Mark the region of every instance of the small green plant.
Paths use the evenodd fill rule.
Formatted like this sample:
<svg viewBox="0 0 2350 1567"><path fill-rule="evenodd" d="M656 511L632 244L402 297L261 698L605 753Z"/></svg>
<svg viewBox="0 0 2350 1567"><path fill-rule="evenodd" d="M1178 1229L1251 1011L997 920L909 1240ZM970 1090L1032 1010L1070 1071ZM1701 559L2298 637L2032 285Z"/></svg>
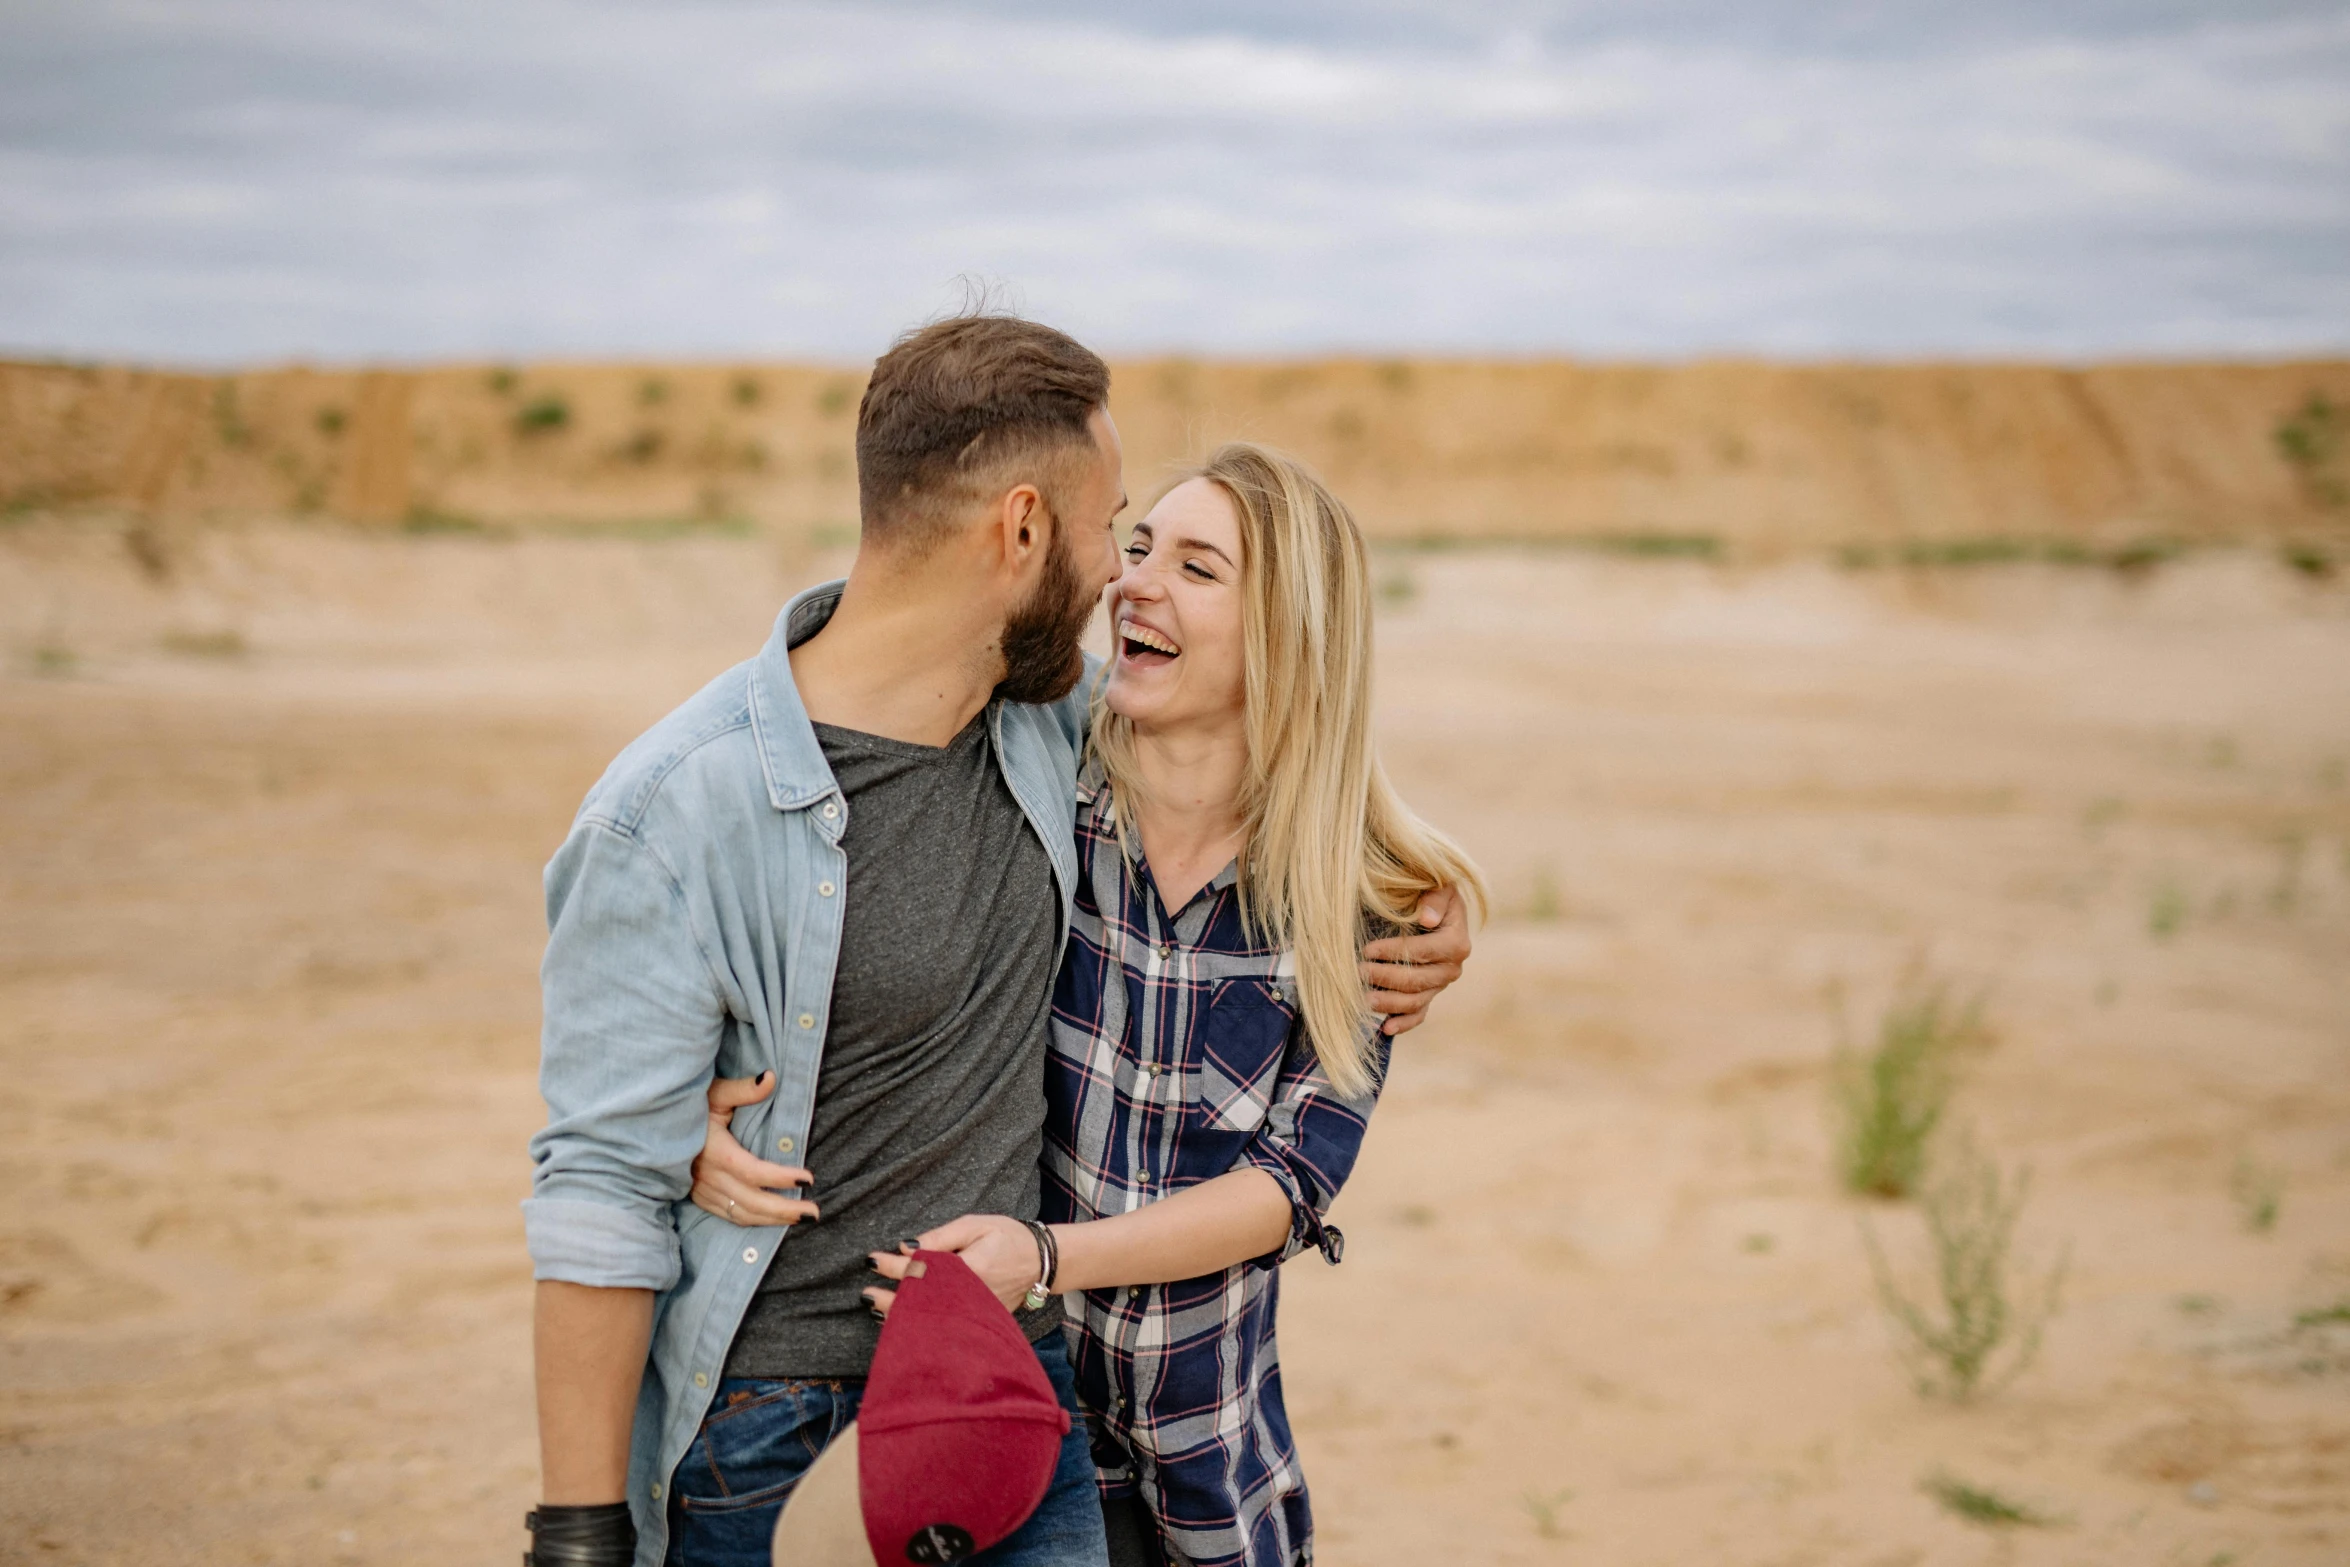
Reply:
<svg viewBox="0 0 2350 1567"><path fill-rule="evenodd" d="M1921 1305L1902 1290L1866 1215L1860 1226L1880 1302L1898 1331L1897 1345L1922 1395L1962 1403L1994 1394L2020 1376L2036 1359L2046 1321L2056 1311L2068 1257L2061 1255L2043 1279L2015 1280L2011 1252L2015 1226L2029 1193L2030 1171L2021 1171L2011 1180L1967 1137L1956 1138L1922 1193L1921 1210L1934 1263L1934 1300Z"/></svg>
<svg viewBox="0 0 2350 1567"><path fill-rule="evenodd" d="M2350 442L2350 412L2332 402L2324 393L2313 391L2296 411L2280 420L2273 433L2278 452L2292 469L2306 496L2317 505L2336 508L2350 501L2350 487L2346 487L2338 464Z"/></svg>
<svg viewBox="0 0 2350 1567"><path fill-rule="evenodd" d="M2286 567L2301 576L2320 581L2332 578L2337 568L2337 562L2333 554L2320 545L2303 541L2293 541L2280 546L2279 558Z"/></svg>
<svg viewBox="0 0 2350 1567"><path fill-rule="evenodd" d="M424 503L417 503L409 508L402 521L403 531L412 534L459 534L482 535L493 531L482 520L467 514L445 511Z"/></svg>
<svg viewBox="0 0 2350 1567"><path fill-rule="evenodd" d="M663 431L650 427L638 429L621 447L619 453L624 460L640 464L649 463L659 456L665 443Z"/></svg>
<svg viewBox="0 0 2350 1567"><path fill-rule="evenodd" d="M649 377L640 381L637 391L637 399L641 406L652 407L659 406L668 399L670 388L666 381L656 377Z"/></svg>
<svg viewBox="0 0 2350 1567"><path fill-rule="evenodd" d="M490 370L485 379L487 387L495 394L503 396L512 394L519 385L519 375L513 368L501 366Z"/></svg>
<svg viewBox="0 0 2350 1567"><path fill-rule="evenodd" d="M1921 1487L1946 1510L1965 1521L1993 1528L2028 1527L2055 1527L2067 1520L2010 1499L1989 1488L1968 1483L1944 1471L1936 1471L1921 1482Z"/></svg>
<svg viewBox="0 0 2350 1567"><path fill-rule="evenodd" d="M2125 811L2125 804L2119 797L2103 796L2091 802L2082 812L2081 823L2084 832L2093 837L2121 818Z"/></svg>
<svg viewBox="0 0 2350 1567"><path fill-rule="evenodd" d="M2148 932L2158 940L2169 940L2183 928L2189 909L2189 901L2185 892L2173 881L2166 880L2157 886L2150 901L2148 915Z"/></svg>
<svg viewBox="0 0 2350 1567"><path fill-rule="evenodd" d="M2296 1314L2294 1323L2296 1330L2327 1326L2339 1323L2350 1324L2350 1298L2328 1306L2304 1310Z"/></svg>
<svg viewBox="0 0 2350 1567"><path fill-rule="evenodd" d="M2154 538L2135 541L2119 546L2106 554L2103 561L2114 570L2126 576L2141 576L2158 566L2179 558L2184 552L2184 547L2175 540Z"/></svg>
<svg viewBox="0 0 2350 1567"><path fill-rule="evenodd" d="M29 660L33 672L38 675L55 678L69 676L79 667L79 656L71 649L55 642L36 645L31 651Z"/></svg>
<svg viewBox="0 0 2350 1567"><path fill-rule="evenodd" d="M1555 871L1547 862L1536 864L1531 875L1526 918L1535 923L1555 922L1561 916L1563 902Z"/></svg>
<svg viewBox="0 0 2350 1567"><path fill-rule="evenodd" d="M853 393L852 385L845 381L835 381L829 383L819 391L816 400L817 412L826 417L836 417L848 410L851 405Z"/></svg>
<svg viewBox="0 0 2350 1567"><path fill-rule="evenodd" d="M730 388L730 394L736 405L746 408L755 406L761 401L763 390L759 381L751 375L746 374L736 377Z"/></svg>
<svg viewBox="0 0 2350 1567"><path fill-rule="evenodd" d="M1644 558L1719 559L1724 552L1720 537L1708 534L1685 534L1662 532L1624 532L1583 536L1571 542L1602 553Z"/></svg>
<svg viewBox="0 0 2350 1567"><path fill-rule="evenodd" d="M1903 565L1930 567L1957 567L2012 564L2041 558L2043 551L2030 540L1998 536L1912 541L1901 546L1900 558Z"/></svg>
<svg viewBox="0 0 2350 1567"><path fill-rule="evenodd" d="M1391 563L1379 576L1377 586L1377 598L1382 605L1398 609L1409 606L1418 599L1420 588L1417 577L1408 564Z"/></svg>
<svg viewBox="0 0 2350 1567"><path fill-rule="evenodd" d="M1864 570L1896 565L1914 570L2031 564L2071 567L2103 567L2128 572L2138 571L2177 557L2184 549L2176 540L2142 539L2102 548L2077 539L1993 535L1942 539L1920 539L1881 543L1850 542L1833 548L1832 559L1845 569Z"/></svg>
<svg viewBox="0 0 2350 1567"><path fill-rule="evenodd" d="M347 418L345 411L339 407L327 406L316 410L315 421L316 427L321 434L330 437L338 436L346 428Z"/></svg>
<svg viewBox="0 0 2350 1567"><path fill-rule="evenodd" d="M2277 872L2266 893L2266 901L2272 913L2290 916L2300 904L2303 865L2306 855L2307 839L2298 829L2287 829L2279 834L2276 840L2278 859Z"/></svg>
<svg viewBox="0 0 2350 1567"><path fill-rule="evenodd" d="M1956 1053L1984 1037L1981 994L1955 1002L1947 985L1912 978L1905 981L1879 1020L1876 1045L1863 1053L1841 1038L1834 1055L1832 1081L1838 1115L1838 1170L1845 1188L1859 1194L1896 1200L1913 1194L1924 1172L1928 1144L1941 1121L1953 1086ZM1845 1032L1840 1010L1837 1031Z"/></svg>
<svg viewBox="0 0 2350 1567"><path fill-rule="evenodd" d="M571 416L569 405L560 394L546 393L533 398L518 409L514 417L514 427L518 435L526 437L557 432L568 426Z"/></svg>
<svg viewBox="0 0 2350 1567"><path fill-rule="evenodd" d="M1572 1500L1575 1493L1570 1489L1563 1488L1549 1493L1527 1492L1521 1498L1521 1505L1533 1521L1536 1533L1545 1539L1558 1539L1566 1537L1559 1516L1565 1504Z"/></svg>
<svg viewBox="0 0 2350 1567"><path fill-rule="evenodd" d="M169 579L173 571L173 552L162 531L151 519L137 519L123 531L122 540L126 552L150 579L160 582Z"/></svg>
<svg viewBox="0 0 2350 1567"><path fill-rule="evenodd" d="M241 657L249 650L243 635L232 628L205 632L177 631L166 633L160 640L165 651L185 657L216 659L232 659Z"/></svg>
<svg viewBox="0 0 2350 1567"><path fill-rule="evenodd" d="M254 433L241 415L236 388L233 382L223 381L214 391L212 410L216 432L222 444L233 449L242 448L252 443Z"/></svg>
<svg viewBox="0 0 2350 1567"><path fill-rule="evenodd" d="M2265 1234L2273 1231L2281 1215L2284 1182L2281 1172L2258 1163L2249 1152L2240 1153L2231 1171L2229 1189L2244 1228L2255 1234Z"/></svg>
<svg viewBox="0 0 2350 1567"><path fill-rule="evenodd" d="M23 521L57 504L59 497L46 486L36 484L26 486L7 495L0 503L0 524L11 524Z"/></svg>

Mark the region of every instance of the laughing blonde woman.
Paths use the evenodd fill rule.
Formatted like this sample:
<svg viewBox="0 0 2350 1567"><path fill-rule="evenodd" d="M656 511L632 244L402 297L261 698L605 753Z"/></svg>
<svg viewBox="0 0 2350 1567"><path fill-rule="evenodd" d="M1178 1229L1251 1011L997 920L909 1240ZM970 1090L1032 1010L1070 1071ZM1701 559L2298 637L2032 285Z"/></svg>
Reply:
<svg viewBox="0 0 2350 1567"><path fill-rule="evenodd" d="M1311 1559L1311 1512L1282 1397L1275 1343L1278 1264L1311 1248L1338 1262L1343 1238L1323 1217L1356 1159L1386 1061L1386 1039L1367 1012L1358 964L1366 940L1405 927L1430 892L1450 886L1483 905L1476 867L1397 798L1377 761L1371 735L1371 591L1365 542L1345 506L1301 463L1258 445L1231 444L1170 490L1136 529L1109 601L1117 650L1097 695L1076 823L1084 874L1053 1006L1042 1223L972 1214L924 1234L921 1246L961 1251L1007 1302L1067 1294L1079 1398L1091 1421L1114 1562L1283 1567ZM876 1253L877 1271L895 1278L902 1258Z"/></svg>

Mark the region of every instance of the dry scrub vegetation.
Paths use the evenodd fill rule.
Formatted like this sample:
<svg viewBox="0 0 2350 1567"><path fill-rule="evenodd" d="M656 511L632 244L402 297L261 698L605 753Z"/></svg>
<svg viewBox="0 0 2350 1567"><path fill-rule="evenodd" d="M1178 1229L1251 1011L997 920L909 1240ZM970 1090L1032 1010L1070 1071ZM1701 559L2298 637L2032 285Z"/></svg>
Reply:
<svg viewBox="0 0 2350 1567"><path fill-rule="evenodd" d="M2350 585L2241 549L2104 572L2014 559L1965 570L1481 549L1382 556L1381 731L1398 784L1493 870L1502 911L1434 1024L1409 1038L1342 1211L1348 1263L1288 1271L1283 1365L1330 1563L2323 1564L2350 1545ZM362 531L289 522L203 526L161 519L26 517L0 539L0 1473L0 1561L375 1564L498 1559L532 1496L522 1144L533 1124L539 868L588 782L632 733L759 640L786 593L841 563L820 538L753 527ZM1926 1218L1957 1125L2032 1192L1995 1183L2011 1327L1975 1369L1997 1380L2067 1241L2070 1263L2029 1374L1973 1402L1918 1398L1861 1235L1874 1226L1894 1289L1934 1332L1950 1324ZM537 416L535 371L449 390L572 443L673 419L649 469L712 421L793 405L844 418L852 385L748 370L629 376ZM346 441L374 419L363 389L335 393L339 432L244 396L230 410L257 448L280 415ZM1927 1039L1927 1069L1872 1061ZM769 473L814 458L768 437Z"/></svg>

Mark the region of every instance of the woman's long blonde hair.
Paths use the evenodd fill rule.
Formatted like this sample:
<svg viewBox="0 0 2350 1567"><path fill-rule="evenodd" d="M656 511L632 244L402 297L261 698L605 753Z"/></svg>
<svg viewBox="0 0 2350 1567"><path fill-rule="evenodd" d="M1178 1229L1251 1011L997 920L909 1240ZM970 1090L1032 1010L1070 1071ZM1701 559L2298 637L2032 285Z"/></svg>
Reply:
<svg viewBox="0 0 2350 1567"><path fill-rule="evenodd" d="M1277 947L1293 952L1304 1021L1324 1072L1340 1095L1358 1099L1375 1087L1373 1042L1359 962L1366 933L1416 928L1420 898L1440 886L1452 886L1484 913L1486 892L1475 865L1457 845L1414 815L1390 786L1378 761L1371 733L1372 593L1366 544L1348 509L1302 461L1259 444L1234 441L1176 480L1204 479L1218 485L1234 503L1241 529L1246 733L1250 763L1243 792L1239 891L1244 921ZM1106 681L1094 694L1090 741L1118 801L1141 799L1132 725L1105 706ZM1131 816L1120 813L1120 835L1131 845Z"/></svg>

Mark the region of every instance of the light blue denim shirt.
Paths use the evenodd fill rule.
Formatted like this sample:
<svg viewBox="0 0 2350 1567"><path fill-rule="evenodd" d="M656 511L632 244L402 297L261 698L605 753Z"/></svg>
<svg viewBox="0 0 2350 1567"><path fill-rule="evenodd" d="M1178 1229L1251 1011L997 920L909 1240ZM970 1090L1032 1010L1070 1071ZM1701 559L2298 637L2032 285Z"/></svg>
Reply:
<svg viewBox="0 0 2350 1567"><path fill-rule="evenodd" d="M744 1146L783 1163L798 1163L809 1130L842 927L849 806L829 770L795 686L787 652L826 624L842 593L836 581L795 596L757 657L726 672L632 743L591 790L545 875L550 938L543 964L542 1090L551 1118L532 1141L533 1190L523 1209L537 1279L658 1291L651 1357L637 1408L628 1479L642 1567L657 1567L666 1549L666 1483L702 1421L739 1322L787 1229L737 1227L688 1203L691 1163L705 1141L705 1090L713 1077L778 1073L778 1089L766 1102L737 1112L732 1128ZM1062 945L1075 884L1074 787L1084 721L1084 687L1052 707L994 703L988 722L1002 774L1050 856L1062 895Z"/></svg>

